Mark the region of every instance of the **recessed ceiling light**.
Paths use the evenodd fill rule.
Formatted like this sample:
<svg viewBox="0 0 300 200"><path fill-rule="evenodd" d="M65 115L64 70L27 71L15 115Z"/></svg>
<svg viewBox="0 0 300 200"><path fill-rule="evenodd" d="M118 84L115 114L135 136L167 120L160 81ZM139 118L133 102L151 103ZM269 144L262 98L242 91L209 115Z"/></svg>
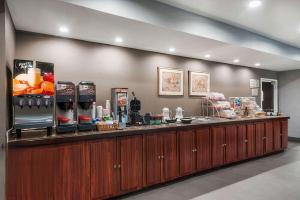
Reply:
<svg viewBox="0 0 300 200"><path fill-rule="evenodd" d="M170 53L171 52L175 52L175 48L171 48L173 47L169 48Z"/></svg>
<svg viewBox="0 0 300 200"><path fill-rule="evenodd" d="M122 43L123 41L124 40L120 37L116 37L115 40L116 43Z"/></svg>
<svg viewBox="0 0 300 200"><path fill-rule="evenodd" d="M255 63L256 68L257 67L262 65L259 63Z"/></svg>
<svg viewBox="0 0 300 200"><path fill-rule="evenodd" d="M62 25L59 29L60 32L64 33L68 33L69 31L69 29L67 27L63 26Z"/></svg>
<svg viewBox="0 0 300 200"><path fill-rule="evenodd" d="M234 59L233 62L235 63L239 63L240 60L238 59Z"/></svg>
<svg viewBox="0 0 300 200"><path fill-rule="evenodd" d="M210 58L212 56L210 54L206 54L205 57L206 58Z"/></svg>
<svg viewBox="0 0 300 200"><path fill-rule="evenodd" d="M249 2L248 7L250 8L254 8L258 7L262 5L262 2L259 0L253 0Z"/></svg>

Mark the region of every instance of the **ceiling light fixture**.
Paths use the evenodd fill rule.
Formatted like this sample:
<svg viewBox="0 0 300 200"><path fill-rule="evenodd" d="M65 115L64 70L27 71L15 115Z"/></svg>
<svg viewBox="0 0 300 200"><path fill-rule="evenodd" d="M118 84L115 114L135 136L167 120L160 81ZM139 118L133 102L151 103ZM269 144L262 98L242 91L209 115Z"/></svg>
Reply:
<svg viewBox="0 0 300 200"><path fill-rule="evenodd" d="M170 53L171 52L175 52L175 48L171 48L173 47L169 48Z"/></svg>
<svg viewBox="0 0 300 200"><path fill-rule="evenodd" d="M116 37L115 40L116 43L122 43L123 41L124 40L120 37Z"/></svg>
<svg viewBox="0 0 300 200"><path fill-rule="evenodd" d="M259 0L253 0L249 2L248 7L250 8L254 8L258 7L262 5L262 2Z"/></svg>
<svg viewBox="0 0 300 200"><path fill-rule="evenodd" d="M259 63L255 63L256 68L257 67L261 66L261 64Z"/></svg>
<svg viewBox="0 0 300 200"><path fill-rule="evenodd" d="M69 31L69 29L67 27L63 26L62 25L59 29L60 32L64 33L68 33Z"/></svg>
<svg viewBox="0 0 300 200"><path fill-rule="evenodd" d="M240 60L238 59L234 59L233 62L235 63L239 63Z"/></svg>
<svg viewBox="0 0 300 200"><path fill-rule="evenodd" d="M206 58L210 58L212 56L210 54L206 54L205 57Z"/></svg>

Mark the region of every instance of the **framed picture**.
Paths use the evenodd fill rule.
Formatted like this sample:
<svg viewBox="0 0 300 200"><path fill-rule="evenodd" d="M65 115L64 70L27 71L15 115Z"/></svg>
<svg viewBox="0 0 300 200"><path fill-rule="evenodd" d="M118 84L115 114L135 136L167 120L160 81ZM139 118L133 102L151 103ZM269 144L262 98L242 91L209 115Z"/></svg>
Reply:
<svg viewBox="0 0 300 200"><path fill-rule="evenodd" d="M158 88L159 92L158 93L159 95L178 96L182 96L184 95L183 90L183 83L184 71L179 69L161 68L159 66L158 71Z"/></svg>
<svg viewBox="0 0 300 200"><path fill-rule="evenodd" d="M210 75L209 73L197 72L189 71L189 95L192 96L207 96L207 95L210 91Z"/></svg>

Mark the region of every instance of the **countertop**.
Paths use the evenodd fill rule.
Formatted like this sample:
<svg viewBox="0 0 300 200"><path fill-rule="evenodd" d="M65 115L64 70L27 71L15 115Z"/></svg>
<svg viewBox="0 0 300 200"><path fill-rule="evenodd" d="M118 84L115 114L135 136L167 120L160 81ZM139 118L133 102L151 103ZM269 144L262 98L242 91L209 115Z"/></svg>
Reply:
<svg viewBox="0 0 300 200"><path fill-rule="evenodd" d="M207 120L195 120L190 124L175 123L171 124L152 125L132 126L120 130L108 131L98 131L78 132L74 133L58 134L54 133L50 136L47 136L46 131L38 131L22 132L22 138L17 138L15 134L10 134L8 140L8 147L21 147L42 145L63 143L87 140L93 140L97 139L124 136L143 134L156 132L176 130L182 130L191 128L195 128L207 126L213 126L230 124L239 123L245 123L262 121L272 119L289 119L289 116L271 116L267 117L243 118L231 119L215 118Z"/></svg>

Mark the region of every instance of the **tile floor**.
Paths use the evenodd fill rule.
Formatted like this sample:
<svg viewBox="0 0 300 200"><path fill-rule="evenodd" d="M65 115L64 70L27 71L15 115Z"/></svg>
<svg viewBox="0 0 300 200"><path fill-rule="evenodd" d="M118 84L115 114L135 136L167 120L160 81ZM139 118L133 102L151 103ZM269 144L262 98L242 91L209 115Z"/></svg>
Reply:
<svg viewBox="0 0 300 200"><path fill-rule="evenodd" d="M289 142L289 147L285 152L239 164L201 175L196 176L152 189L127 196L117 199L128 200L186 200L190 199L197 200L277 200L300 200L300 143Z"/></svg>

